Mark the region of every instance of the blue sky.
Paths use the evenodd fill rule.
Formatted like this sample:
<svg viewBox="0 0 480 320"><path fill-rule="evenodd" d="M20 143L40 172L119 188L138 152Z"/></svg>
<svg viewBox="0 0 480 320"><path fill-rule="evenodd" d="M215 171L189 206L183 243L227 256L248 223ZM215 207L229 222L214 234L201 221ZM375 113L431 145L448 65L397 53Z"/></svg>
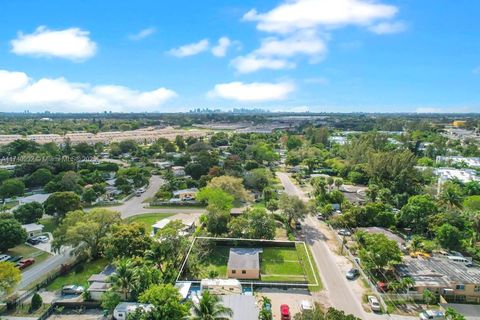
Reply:
<svg viewBox="0 0 480 320"><path fill-rule="evenodd" d="M77 0L35 1L18 0L1 2L0 11L0 111L83 111L88 112L109 110L127 112L154 111L185 111L197 107L223 108L254 107L283 111L386 112L478 112L480 108L480 2L468 0L445 1L431 0L269 0L189 1L181 0L93 1Z"/></svg>

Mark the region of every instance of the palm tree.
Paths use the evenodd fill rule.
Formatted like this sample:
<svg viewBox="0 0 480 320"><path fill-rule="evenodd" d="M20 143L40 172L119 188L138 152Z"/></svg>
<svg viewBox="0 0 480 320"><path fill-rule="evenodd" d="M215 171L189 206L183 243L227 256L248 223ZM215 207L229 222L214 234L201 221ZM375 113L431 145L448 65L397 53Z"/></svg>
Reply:
<svg viewBox="0 0 480 320"><path fill-rule="evenodd" d="M211 293L207 290L202 293L202 296L198 304L194 304L192 309L192 313L191 320L229 320L232 315L233 317L233 311L229 308L226 307L221 304L219 296L210 294Z"/></svg>
<svg viewBox="0 0 480 320"><path fill-rule="evenodd" d="M426 289L425 289L422 294L423 299L427 305L427 309L429 307L430 303L434 300L435 296L430 290Z"/></svg>
<svg viewBox="0 0 480 320"><path fill-rule="evenodd" d="M343 184L343 179L341 178L337 178L334 183L338 190L339 188L340 190L340 188Z"/></svg>
<svg viewBox="0 0 480 320"><path fill-rule="evenodd" d="M407 291L407 294L409 290L415 283L415 281L410 277L405 277L400 280L400 285L402 289Z"/></svg>
<svg viewBox="0 0 480 320"><path fill-rule="evenodd" d="M133 265L131 261L127 259L124 259L119 261L116 267L116 271L110 277L110 281L114 289L120 290L124 295L125 300L128 300L128 296L134 287L136 282L136 278L134 269Z"/></svg>

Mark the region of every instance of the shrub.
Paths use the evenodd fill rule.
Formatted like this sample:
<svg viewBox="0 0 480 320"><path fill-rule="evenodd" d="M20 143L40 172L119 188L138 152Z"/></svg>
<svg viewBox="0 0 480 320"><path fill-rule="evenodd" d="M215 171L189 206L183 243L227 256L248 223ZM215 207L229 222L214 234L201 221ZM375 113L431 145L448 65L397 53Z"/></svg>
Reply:
<svg viewBox="0 0 480 320"><path fill-rule="evenodd" d="M30 312L33 312L39 309L43 304L43 300L41 296L37 293L36 293L32 296L30 308Z"/></svg>

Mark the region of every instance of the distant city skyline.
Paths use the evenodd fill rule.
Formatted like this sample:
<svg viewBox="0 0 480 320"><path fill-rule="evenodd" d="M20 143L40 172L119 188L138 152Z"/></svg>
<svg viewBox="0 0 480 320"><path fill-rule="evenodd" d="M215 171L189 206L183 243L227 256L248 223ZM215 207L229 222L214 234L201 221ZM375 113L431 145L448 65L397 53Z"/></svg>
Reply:
<svg viewBox="0 0 480 320"><path fill-rule="evenodd" d="M245 108L292 112L375 112L463 113L480 112L480 23L478 16L480 4L474 1L398 0L234 0L221 2L210 0L201 1L171 0L106 1L54 0L39 2L19 0L3 2L0 12L0 112L44 112L185 112L198 108L227 110Z"/></svg>

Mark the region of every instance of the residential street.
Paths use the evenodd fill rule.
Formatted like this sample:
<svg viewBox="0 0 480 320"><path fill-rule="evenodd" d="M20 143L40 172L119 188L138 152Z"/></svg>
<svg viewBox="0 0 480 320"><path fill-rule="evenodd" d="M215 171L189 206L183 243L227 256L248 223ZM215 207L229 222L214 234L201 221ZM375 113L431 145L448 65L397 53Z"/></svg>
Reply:
<svg viewBox="0 0 480 320"><path fill-rule="evenodd" d="M180 207L176 208L147 208L148 204L142 202L148 198L152 198L162 185L164 181L161 177L157 175L153 175L150 179L148 187L146 191L140 196L134 196L130 199L126 201L121 205L117 206L107 207L109 209L120 212L122 219L141 214L158 212L165 213L202 213L206 211L202 208L184 208Z"/></svg>
<svg viewBox="0 0 480 320"><path fill-rule="evenodd" d="M359 284L355 282L349 281L345 278L345 267L351 265L347 259L338 255L330 249L326 242L328 239L321 227L320 222L308 215L303 225L306 241L310 246L316 263L319 269L321 278L331 305L336 308L363 319L411 319L413 317L381 315L365 312L361 304L361 294L359 294ZM285 193L298 196L307 202L308 198L301 189L294 184L290 179L289 174L277 171L277 175L285 189Z"/></svg>
<svg viewBox="0 0 480 320"><path fill-rule="evenodd" d="M57 254L42 262L34 265L27 269L22 273L22 278L17 286L17 290L22 290L28 288L32 283L36 283L47 274L53 271L58 269L61 265L67 263L74 258L70 255L71 249L69 248L64 248L61 253Z"/></svg>

